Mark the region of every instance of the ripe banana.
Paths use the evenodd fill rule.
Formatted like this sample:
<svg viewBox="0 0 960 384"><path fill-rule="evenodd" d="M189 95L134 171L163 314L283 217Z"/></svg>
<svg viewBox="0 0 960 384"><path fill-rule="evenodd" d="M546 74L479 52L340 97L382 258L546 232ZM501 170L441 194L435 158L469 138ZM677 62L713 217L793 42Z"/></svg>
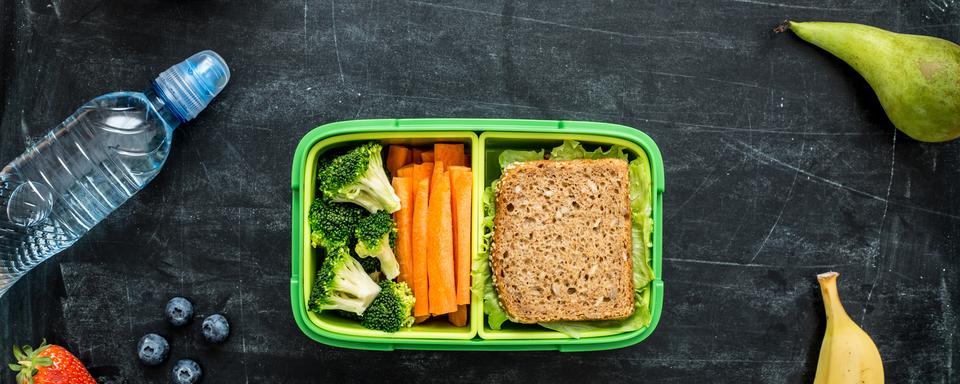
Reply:
<svg viewBox="0 0 960 384"><path fill-rule="evenodd" d="M883 366L879 351L871 339L846 313L840 301L837 288L838 272L827 272L817 276L823 298L827 321L827 326L820 352L814 384L884 384Z"/></svg>

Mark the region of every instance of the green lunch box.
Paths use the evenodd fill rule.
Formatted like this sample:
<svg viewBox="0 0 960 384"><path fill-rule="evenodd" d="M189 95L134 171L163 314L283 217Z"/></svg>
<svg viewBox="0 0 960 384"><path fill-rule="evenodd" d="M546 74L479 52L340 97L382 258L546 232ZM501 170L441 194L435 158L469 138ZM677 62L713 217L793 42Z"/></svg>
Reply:
<svg viewBox="0 0 960 384"><path fill-rule="evenodd" d="M658 323L662 310L663 296L662 265L662 197L664 189L664 173L661 155L654 141L642 132L625 126L594 122L491 119L384 119L346 121L329 124L313 129L299 143L292 164L292 248L291 301L294 318L303 332L312 339L336 347L372 350L413 349L424 350L533 350L594 351L626 347L642 341L652 333ZM600 331L585 333L578 339L535 325L524 325L507 322L500 331L488 328L483 311L482 296L474 293L471 302L468 327L454 327L441 317L392 334L363 328L356 321L343 318L335 314L309 312L307 304L317 267L317 257L309 239L308 211L315 196L317 159L326 151L373 140L383 143L416 146L437 143L462 143L469 154L474 177L472 253L478 252L481 233L481 191L501 174L497 156L505 149L550 149L568 139L576 140L588 147L621 145L634 154L645 152L651 162L654 228L653 233L652 262L655 275L650 300L652 320L648 327L634 331L614 334Z"/></svg>

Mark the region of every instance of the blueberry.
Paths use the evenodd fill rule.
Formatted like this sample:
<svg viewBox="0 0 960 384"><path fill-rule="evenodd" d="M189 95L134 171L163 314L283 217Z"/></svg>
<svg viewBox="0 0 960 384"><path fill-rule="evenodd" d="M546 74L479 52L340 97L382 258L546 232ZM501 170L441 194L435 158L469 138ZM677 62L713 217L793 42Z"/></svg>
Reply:
<svg viewBox="0 0 960 384"><path fill-rule="evenodd" d="M183 359L176 362L171 372L172 376L172 382L176 384L192 384L196 383L201 379L202 371L199 365L195 361L187 359Z"/></svg>
<svg viewBox="0 0 960 384"><path fill-rule="evenodd" d="M175 297L167 303L165 310L165 316L169 323L174 326L181 326L190 322L193 314L193 307L190 301L182 297Z"/></svg>
<svg viewBox="0 0 960 384"><path fill-rule="evenodd" d="M169 352L169 344L165 338L156 334L151 333L143 336L138 343L138 356L142 363L149 366L155 366L161 364L167 359Z"/></svg>
<svg viewBox="0 0 960 384"><path fill-rule="evenodd" d="M213 343L219 343L224 341L229 335L230 327L226 318L219 314L214 314L205 319L202 324L202 334L207 341Z"/></svg>

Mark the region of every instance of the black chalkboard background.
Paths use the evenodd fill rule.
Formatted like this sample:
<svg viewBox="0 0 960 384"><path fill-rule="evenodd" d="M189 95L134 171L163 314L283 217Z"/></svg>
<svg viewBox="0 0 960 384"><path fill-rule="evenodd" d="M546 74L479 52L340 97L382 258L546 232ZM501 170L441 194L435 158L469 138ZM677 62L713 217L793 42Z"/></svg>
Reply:
<svg viewBox="0 0 960 384"><path fill-rule="evenodd" d="M230 85L196 121L179 128L166 170L150 185L69 250L41 265L0 300L0 348L47 339L72 349L104 383L165 382L169 368L143 369L134 353L137 338L153 330L173 340L173 357L194 357L204 366L208 383L327 382L386 380L408 382L549 382L640 381L652 383L811 382L825 321L814 274L832 269L841 272L841 295L848 311L873 336L885 360L888 383L958 383L960 356L957 309L960 301L960 142L924 145L896 132L867 84L845 64L789 34L775 35L770 30L784 19L854 21L903 32L929 34L960 42L960 3L952 0L716 1L478 1L0 0L0 162L7 163L87 100L113 90L142 90L157 73L200 49L216 49L233 69ZM290 233L290 164L295 145L308 130L332 121L385 117L495 117L590 120L625 124L645 131L659 143L666 165L664 272L666 298L660 326L648 340L632 348L594 353L462 353L421 351L365 352L331 348L309 341L295 326L289 304ZM171 330L161 319L162 304L175 294L191 297L200 316L222 311L233 323L229 343L212 349L199 340L196 330Z"/></svg>

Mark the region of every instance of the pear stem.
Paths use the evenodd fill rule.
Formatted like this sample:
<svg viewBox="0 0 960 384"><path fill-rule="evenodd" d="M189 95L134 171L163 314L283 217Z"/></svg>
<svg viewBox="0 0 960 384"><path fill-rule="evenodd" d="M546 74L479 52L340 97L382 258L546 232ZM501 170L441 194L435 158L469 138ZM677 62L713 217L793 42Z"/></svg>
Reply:
<svg viewBox="0 0 960 384"><path fill-rule="evenodd" d="M837 280L840 274L836 272L827 272L817 275L817 279L820 286L826 315L829 318L839 318L846 317L847 315L840 301L837 286Z"/></svg>
<svg viewBox="0 0 960 384"><path fill-rule="evenodd" d="M778 34L781 33L788 31L790 29L790 25L791 21L789 20L785 20L776 27L773 30L773 32Z"/></svg>

